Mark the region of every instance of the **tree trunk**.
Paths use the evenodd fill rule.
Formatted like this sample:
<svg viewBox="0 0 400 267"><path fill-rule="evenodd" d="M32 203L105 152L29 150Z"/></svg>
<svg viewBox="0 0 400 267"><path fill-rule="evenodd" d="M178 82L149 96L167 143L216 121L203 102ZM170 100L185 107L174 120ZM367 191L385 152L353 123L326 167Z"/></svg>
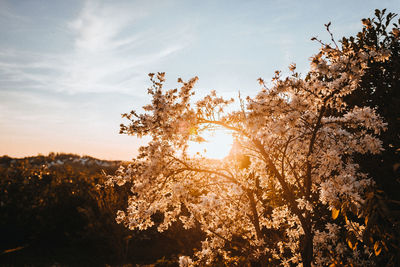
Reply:
<svg viewBox="0 0 400 267"><path fill-rule="evenodd" d="M304 231L305 233L300 243L301 254L303 265L303 267L311 267L311 264L313 260L313 237L311 229L310 217L307 218L308 224L304 227Z"/></svg>
<svg viewBox="0 0 400 267"><path fill-rule="evenodd" d="M263 237L260 226L257 208L256 203L254 196L254 192L250 190L247 190L247 194L249 199L250 206L253 216L252 222L255 228L256 232L257 239L263 239ZM268 266L267 261L267 259L265 255L262 255L259 262L261 266L262 267L266 267ZM254 174L251 174L253 175L249 177L254 177Z"/></svg>

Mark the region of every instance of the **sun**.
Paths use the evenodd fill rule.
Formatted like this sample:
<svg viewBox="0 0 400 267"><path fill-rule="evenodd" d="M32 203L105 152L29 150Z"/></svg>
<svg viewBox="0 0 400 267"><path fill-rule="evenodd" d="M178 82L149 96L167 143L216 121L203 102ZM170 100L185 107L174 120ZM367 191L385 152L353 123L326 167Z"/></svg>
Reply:
<svg viewBox="0 0 400 267"><path fill-rule="evenodd" d="M228 155L232 147L233 141L232 135L229 131L222 129L216 129L214 130L206 131L201 134L201 137L205 139L205 141L200 143L192 141L188 143L189 146L187 151L189 155L193 156L199 154L207 158L212 159L222 159Z"/></svg>

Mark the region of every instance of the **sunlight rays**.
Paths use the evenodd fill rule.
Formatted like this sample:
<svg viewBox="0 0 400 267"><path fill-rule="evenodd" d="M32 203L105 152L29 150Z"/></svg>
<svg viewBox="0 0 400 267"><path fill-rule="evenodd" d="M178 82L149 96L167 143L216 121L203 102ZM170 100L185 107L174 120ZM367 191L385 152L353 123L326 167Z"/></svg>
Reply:
<svg viewBox="0 0 400 267"><path fill-rule="evenodd" d="M211 130L205 132L201 134L201 137L205 139L205 141L200 143L192 141L189 141L188 153L191 157L197 154L197 153L207 158L212 159L222 159L228 155L231 149L233 142L232 136L229 131L221 129Z"/></svg>

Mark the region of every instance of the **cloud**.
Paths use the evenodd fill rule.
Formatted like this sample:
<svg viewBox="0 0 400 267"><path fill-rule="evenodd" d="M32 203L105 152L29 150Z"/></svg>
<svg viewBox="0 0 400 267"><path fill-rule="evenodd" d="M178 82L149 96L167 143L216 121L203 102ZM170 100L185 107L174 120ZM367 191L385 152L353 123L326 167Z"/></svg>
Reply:
<svg viewBox="0 0 400 267"><path fill-rule="evenodd" d="M3 84L0 88L26 89L27 88L71 93L92 92L113 92L134 93L133 88L140 88L142 93L147 83L146 72L153 71L152 66L164 61L187 46L191 44L191 35L188 27L183 26L178 29L171 27L165 31L165 23L161 21L155 22L152 13L157 9L151 1L127 2L117 2L94 1L90 0L84 3L78 15L71 20L64 20L65 29L56 33L59 39L70 41L69 48L62 52L39 52L33 48L19 49L6 47L0 44L0 80ZM51 25L43 25L45 32L53 32Z"/></svg>
<svg viewBox="0 0 400 267"><path fill-rule="evenodd" d="M108 6L103 3L92 1L86 1L84 6L79 16L71 22L69 24L70 28L74 30L78 36L74 43L77 49L91 53L92 52L112 51L123 45L130 44L135 41L136 38L129 37L127 38L118 38L118 34L122 32L126 28L131 25L136 21L149 15L147 11L142 8L134 10L136 12L125 12L129 6Z"/></svg>

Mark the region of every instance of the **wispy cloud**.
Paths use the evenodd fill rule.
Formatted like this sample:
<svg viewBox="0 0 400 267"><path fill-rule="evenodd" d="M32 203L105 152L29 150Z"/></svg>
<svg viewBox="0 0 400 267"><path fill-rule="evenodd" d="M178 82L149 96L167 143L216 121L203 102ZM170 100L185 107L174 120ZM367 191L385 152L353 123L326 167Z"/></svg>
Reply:
<svg viewBox="0 0 400 267"><path fill-rule="evenodd" d="M12 49L8 47L0 46L0 80L5 87L18 89L29 87L33 89L52 90L71 93L88 92L132 92L133 87L143 89L145 73L151 70L151 66L161 62L190 44L190 35L188 27L183 27L179 30L167 30L161 29L162 25L150 27L151 16L154 8L151 2L130 2L116 3L89 0L84 3L78 15L71 20L64 23L66 31L56 33L63 34L68 33L67 39L71 42L69 50L61 53L42 53L30 50Z"/></svg>
<svg viewBox="0 0 400 267"><path fill-rule="evenodd" d="M148 16L148 12L143 8L137 9L132 12L126 12L128 7L119 5L120 6L107 6L99 2L91 1L86 1L84 6L79 16L71 22L69 24L70 28L76 32L77 37L75 40L76 49L91 53L98 52L111 51L123 45L132 44L136 38L131 36L122 38L117 35L135 22Z"/></svg>

